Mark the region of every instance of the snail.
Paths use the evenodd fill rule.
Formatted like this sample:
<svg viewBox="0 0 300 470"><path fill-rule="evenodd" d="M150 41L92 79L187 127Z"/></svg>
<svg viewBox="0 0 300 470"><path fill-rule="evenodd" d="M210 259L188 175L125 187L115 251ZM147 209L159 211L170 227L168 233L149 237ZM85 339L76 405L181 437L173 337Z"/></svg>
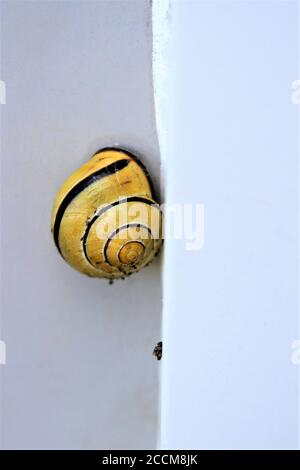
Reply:
<svg viewBox="0 0 300 470"><path fill-rule="evenodd" d="M104 148L95 153L90 160L85 163L68 177L58 192L55 199L52 212L51 229L56 247L67 263L80 272L92 277L107 278L111 280L124 277L138 271L150 262L160 249L161 243L161 227L162 221L161 212L153 197L153 189L147 170L137 157L129 151L118 148Z"/></svg>

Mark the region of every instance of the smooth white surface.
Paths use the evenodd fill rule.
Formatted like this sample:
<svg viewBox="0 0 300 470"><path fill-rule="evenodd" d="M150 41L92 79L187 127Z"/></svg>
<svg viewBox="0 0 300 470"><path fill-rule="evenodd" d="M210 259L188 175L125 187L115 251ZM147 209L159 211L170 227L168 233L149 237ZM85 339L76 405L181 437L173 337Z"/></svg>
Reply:
<svg viewBox="0 0 300 470"><path fill-rule="evenodd" d="M205 246L200 252L186 252L183 241L165 243L164 272L164 354L162 376L162 449L280 449L297 448L299 441L299 405L298 368L291 363L292 343L298 336L298 220L299 216L298 197L298 107L291 104L291 85L298 75L298 2L243 2L197 2L172 0L169 13L170 31L168 100L164 103L170 118L166 121L168 149L164 155L166 195L166 203L201 203L205 204Z"/></svg>
<svg viewBox="0 0 300 470"><path fill-rule="evenodd" d="M155 448L157 425L157 362L152 356L153 347L160 338L161 289L159 260L137 275L109 286L107 281L89 279L70 269L58 255L50 235L50 212L55 192L66 177L100 147L118 142L140 152L157 186L159 182L159 160L154 121L151 67L151 20L150 1L118 1L2 2L2 64L1 77L6 83L7 103L2 109L2 266L2 290L1 337L7 344L7 365L2 367L1 408L2 447L8 449L72 448L76 449Z"/></svg>

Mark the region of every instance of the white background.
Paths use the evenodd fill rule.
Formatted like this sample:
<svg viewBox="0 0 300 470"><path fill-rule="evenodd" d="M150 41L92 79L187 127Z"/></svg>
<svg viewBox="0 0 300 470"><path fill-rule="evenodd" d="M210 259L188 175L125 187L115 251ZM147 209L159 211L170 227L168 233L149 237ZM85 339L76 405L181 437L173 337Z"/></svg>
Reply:
<svg viewBox="0 0 300 470"><path fill-rule="evenodd" d="M118 142L141 153L157 187L159 183L159 161L154 119L151 68L151 14L149 1L122 1L2 2L1 38L2 60L1 79L6 82L7 104L2 107L2 289L1 337L7 344L7 365L2 367L1 402L2 448L58 448L155 448L157 426L157 379L159 363L152 356L153 347L160 338L161 289L159 260L139 274L110 286L107 281L87 278L69 268L59 256L50 235L50 211L56 191L67 176L102 146Z"/></svg>
<svg viewBox="0 0 300 470"><path fill-rule="evenodd" d="M291 105L291 83L298 78L298 14L296 1L210 2L174 1L169 16L171 23L169 102L169 145L165 160L166 201L205 204L205 243L203 251L186 253L183 242L166 243L164 266L164 353L162 379L162 448L297 448L299 441L299 407L298 368L291 363L291 343L299 337L298 306L298 107ZM151 15L148 1L2 2L2 78L7 84L7 104L2 107L2 254L2 291L1 338L7 342L7 365L1 368L2 448L146 448L155 446L158 365L150 354L158 338L161 306L160 268L157 262L138 275L113 285L76 274L58 257L49 232L51 204L55 193L64 178L101 146L117 141L140 151L158 185L159 162L154 123L151 72Z"/></svg>
<svg viewBox="0 0 300 470"><path fill-rule="evenodd" d="M165 243L164 276L164 333L165 347L162 376L162 448L201 449L276 449L297 448L299 444L299 368L291 363L292 342L299 337L298 295L299 189L298 106L291 104L292 82L299 77L299 54L298 43L299 21L297 1L229 1L195 2L174 0L167 16L170 30L168 99L165 104L170 116L167 126L168 149L164 157L166 181L166 199L168 203L179 202L205 204L205 240L203 250L196 252L187 252L183 241Z"/></svg>

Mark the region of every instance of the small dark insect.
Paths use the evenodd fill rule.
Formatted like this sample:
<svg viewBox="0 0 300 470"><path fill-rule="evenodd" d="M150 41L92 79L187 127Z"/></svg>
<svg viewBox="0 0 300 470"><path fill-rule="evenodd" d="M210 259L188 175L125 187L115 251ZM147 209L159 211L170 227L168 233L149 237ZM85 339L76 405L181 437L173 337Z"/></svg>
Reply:
<svg viewBox="0 0 300 470"><path fill-rule="evenodd" d="M156 360L161 360L162 356L163 347L163 343L161 342L162 341L158 342L153 351L153 355L158 359Z"/></svg>
<svg viewBox="0 0 300 470"><path fill-rule="evenodd" d="M109 285L113 285L114 281L113 279L109 279Z"/></svg>

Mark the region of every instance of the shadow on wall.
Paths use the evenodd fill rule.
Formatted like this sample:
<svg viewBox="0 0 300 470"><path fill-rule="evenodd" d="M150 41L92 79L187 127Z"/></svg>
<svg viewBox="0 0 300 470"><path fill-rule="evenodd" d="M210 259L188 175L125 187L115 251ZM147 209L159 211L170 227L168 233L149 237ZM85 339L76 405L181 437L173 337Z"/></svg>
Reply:
<svg viewBox="0 0 300 470"><path fill-rule="evenodd" d="M2 338L8 346L7 364L2 370L2 446L6 449L122 449L155 448L157 429L157 401L158 363L151 353L160 336L161 288L159 259L138 274L110 286L107 281L87 278L68 267L55 251L50 232L50 212L55 193L65 178L101 146L117 143L133 148L142 155L157 187L159 179L159 155L154 122L151 64L151 20L150 2L81 2L34 2L2 2L2 68L7 90L7 102L3 110L2 184L5 225L3 229L3 279Z"/></svg>

